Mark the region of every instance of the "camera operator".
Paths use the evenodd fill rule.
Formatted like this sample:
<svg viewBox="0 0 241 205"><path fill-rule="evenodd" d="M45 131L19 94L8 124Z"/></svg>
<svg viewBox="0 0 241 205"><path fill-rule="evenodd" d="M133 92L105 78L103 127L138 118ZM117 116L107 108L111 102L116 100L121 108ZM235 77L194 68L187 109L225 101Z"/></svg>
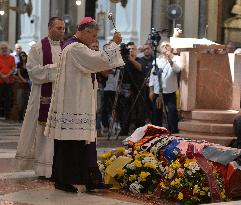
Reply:
<svg viewBox="0 0 241 205"><path fill-rule="evenodd" d="M146 122L150 122L151 120L152 107L152 103L148 97L149 95L149 82L150 72L152 68L153 65L154 55L151 44L147 41L143 46L143 57L141 57L141 58L143 65L143 72L145 79L145 84L143 88L145 93L146 99L146 105L147 111Z"/></svg>
<svg viewBox="0 0 241 205"><path fill-rule="evenodd" d="M156 60L160 75L162 83L161 82L163 101L167 111L168 127L171 133L177 133L178 131L177 122L178 124L178 118L176 100L176 91L178 88L178 79L177 81L178 74L181 70L181 65L180 56L174 55L172 49L169 42L163 42L160 46L160 55ZM153 68L150 79L155 79L159 77L155 71L155 68ZM157 107L161 107L161 99L159 96L156 101L157 105ZM154 98L154 93L153 91L151 95L150 93L150 99L153 100ZM152 81L148 84L153 86ZM157 80L154 81L159 83ZM159 95L161 94L160 92Z"/></svg>
<svg viewBox="0 0 241 205"><path fill-rule="evenodd" d="M119 102L120 115L121 123L121 131L119 135L128 135L128 132L130 132L137 127L145 125L145 112L143 108L145 105L145 97L142 92L136 100L136 98L144 80L143 67L141 59L137 57L137 48L134 42L128 42L124 48L130 51L125 50L121 53L127 55L122 57L125 59L125 68L123 71L123 77ZM130 131L129 128L130 123L131 125Z"/></svg>

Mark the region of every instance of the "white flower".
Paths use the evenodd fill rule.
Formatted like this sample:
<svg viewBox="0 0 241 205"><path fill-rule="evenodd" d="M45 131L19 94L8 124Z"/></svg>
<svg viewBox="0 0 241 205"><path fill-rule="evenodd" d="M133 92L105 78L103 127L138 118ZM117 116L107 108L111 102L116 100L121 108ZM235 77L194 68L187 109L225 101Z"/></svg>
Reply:
<svg viewBox="0 0 241 205"><path fill-rule="evenodd" d="M155 158L151 157L145 157L142 161L143 165L144 164L147 162L151 162L157 164L158 163Z"/></svg>
<svg viewBox="0 0 241 205"><path fill-rule="evenodd" d="M114 161L117 157L114 155L109 159L112 161Z"/></svg>
<svg viewBox="0 0 241 205"><path fill-rule="evenodd" d="M168 167L163 167L160 163L159 167L160 171L165 174L168 170Z"/></svg>
<svg viewBox="0 0 241 205"><path fill-rule="evenodd" d="M140 193L141 191L141 189L145 188L136 181L134 182L130 185L129 190L134 193Z"/></svg>
<svg viewBox="0 0 241 205"><path fill-rule="evenodd" d="M191 162L191 164L190 162L188 168L194 172L200 170L200 166L195 162Z"/></svg>
<svg viewBox="0 0 241 205"><path fill-rule="evenodd" d="M99 169L102 173L105 169L105 168L103 164L101 162L99 165Z"/></svg>
<svg viewBox="0 0 241 205"><path fill-rule="evenodd" d="M132 164L127 164L126 167L128 169L134 170L135 168L135 167L134 163L130 163Z"/></svg>
<svg viewBox="0 0 241 205"><path fill-rule="evenodd" d="M124 153L125 157L126 156L130 153L129 150L125 150Z"/></svg>

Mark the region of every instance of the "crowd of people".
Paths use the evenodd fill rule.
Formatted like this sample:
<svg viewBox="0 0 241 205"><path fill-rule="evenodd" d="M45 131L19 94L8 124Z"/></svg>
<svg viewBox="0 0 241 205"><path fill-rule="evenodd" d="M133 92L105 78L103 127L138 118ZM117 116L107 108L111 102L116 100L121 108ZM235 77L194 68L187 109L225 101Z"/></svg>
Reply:
<svg viewBox="0 0 241 205"><path fill-rule="evenodd" d="M27 59L27 55L22 49L21 45L16 44L13 52L12 53L7 42L1 42L0 45L0 97L1 95L0 102L0 117L3 117L7 119L11 119L11 111L15 103L17 105L17 109L13 110L18 113L14 113L18 120L23 121L24 116L31 87L31 82L26 67Z"/></svg>

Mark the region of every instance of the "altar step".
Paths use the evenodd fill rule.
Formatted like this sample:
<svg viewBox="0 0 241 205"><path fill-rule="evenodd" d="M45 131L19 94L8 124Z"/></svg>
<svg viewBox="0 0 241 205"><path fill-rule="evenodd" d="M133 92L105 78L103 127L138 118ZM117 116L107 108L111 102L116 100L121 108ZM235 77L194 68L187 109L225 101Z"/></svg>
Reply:
<svg viewBox="0 0 241 205"><path fill-rule="evenodd" d="M233 110L193 110L195 111L187 112L183 113L183 118L184 120L179 122L178 127L180 132L177 136L199 140L204 140L226 146L230 145L230 144L235 137L233 131L233 120L239 111Z"/></svg>

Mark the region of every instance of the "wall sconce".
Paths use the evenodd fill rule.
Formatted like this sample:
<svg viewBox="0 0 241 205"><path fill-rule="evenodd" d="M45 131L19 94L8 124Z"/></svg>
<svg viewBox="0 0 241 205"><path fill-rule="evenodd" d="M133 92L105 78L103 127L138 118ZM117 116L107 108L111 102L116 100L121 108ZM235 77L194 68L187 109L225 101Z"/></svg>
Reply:
<svg viewBox="0 0 241 205"><path fill-rule="evenodd" d="M29 17L32 15L32 11L33 9L31 0L28 1L28 3L25 2L25 0L19 0L19 2L18 6L12 7L13 6L9 6L9 0L0 0L0 15L4 15L6 10L10 10L10 9L20 14L25 14L26 12Z"/></svg>
<svg viewBox="0 0 241 205"><path fill-rule="evenodd" d="M82 1L80 0L76 0L76 5L79 6L81 5Z"/></svg>

